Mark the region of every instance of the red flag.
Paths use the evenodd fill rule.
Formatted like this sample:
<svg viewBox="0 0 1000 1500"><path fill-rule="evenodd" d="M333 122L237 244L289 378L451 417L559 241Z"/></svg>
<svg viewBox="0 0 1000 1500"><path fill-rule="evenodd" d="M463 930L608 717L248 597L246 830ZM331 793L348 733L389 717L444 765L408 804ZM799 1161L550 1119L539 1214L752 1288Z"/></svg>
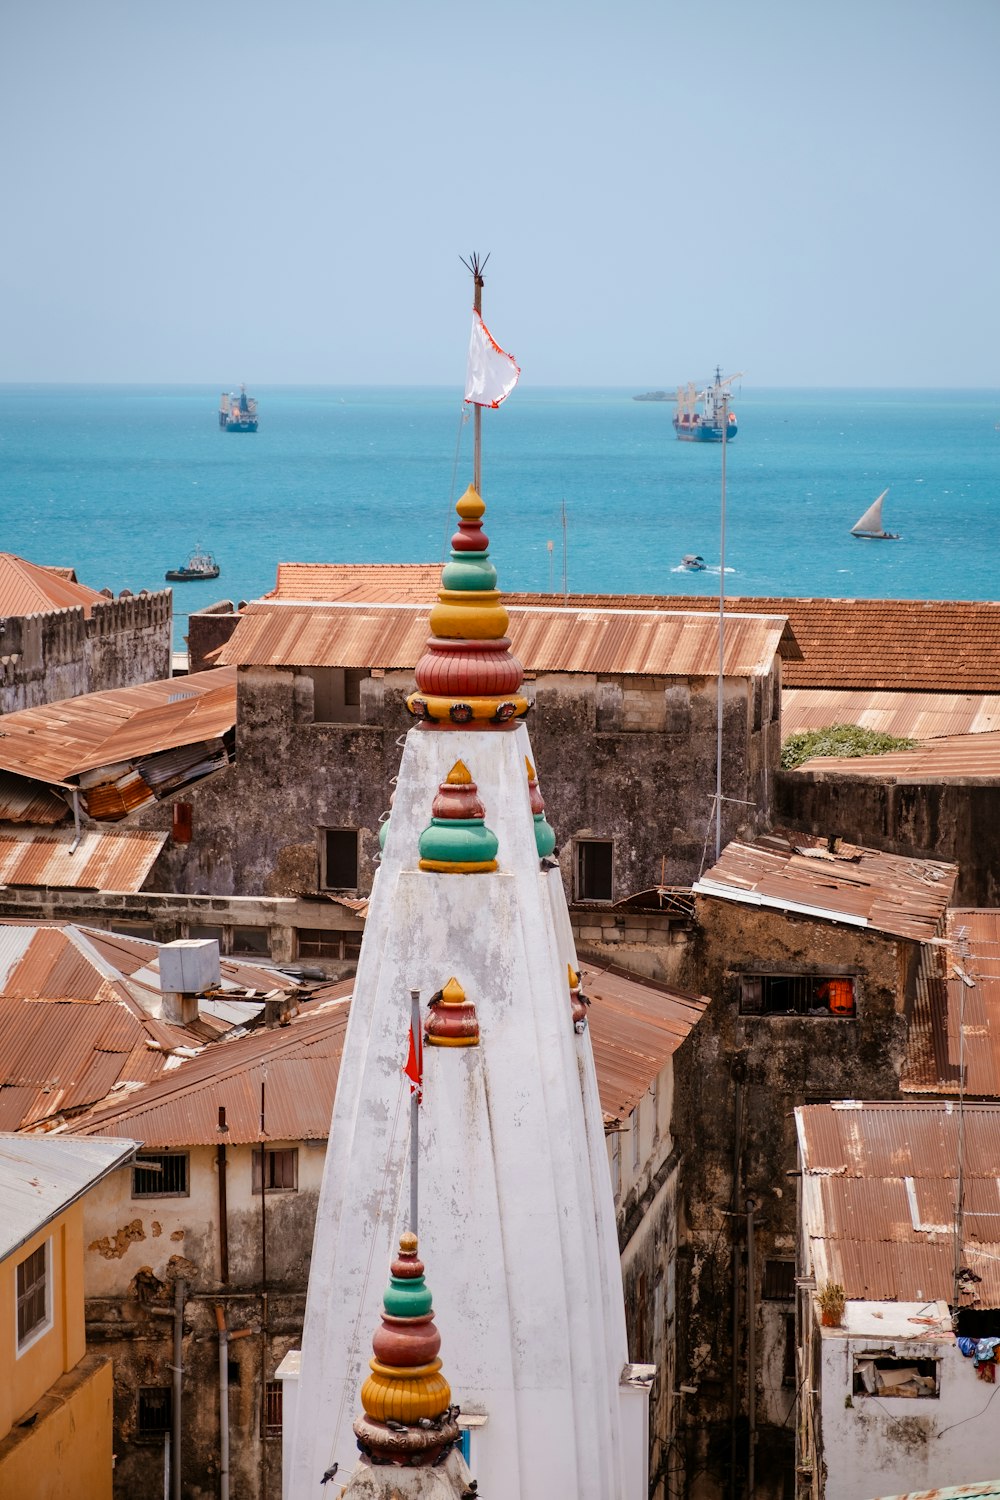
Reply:
<svg viewBox="0 0 1000 1500"><path fill-rule="evenodd" d="M422 1035L418 1025L416 1029L411 1025L409 1036L409 1044L407 1060L403 1070L411 1081L411 1095L416 1094L418 1103L422 1100L422 1086L423 1046Z"/></svg>

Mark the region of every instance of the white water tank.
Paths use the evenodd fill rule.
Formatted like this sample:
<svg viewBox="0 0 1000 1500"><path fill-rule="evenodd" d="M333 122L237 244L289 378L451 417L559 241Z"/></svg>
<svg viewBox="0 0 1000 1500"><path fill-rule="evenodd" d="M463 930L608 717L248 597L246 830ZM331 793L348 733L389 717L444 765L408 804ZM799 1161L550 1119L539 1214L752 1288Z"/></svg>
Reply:
<svg viewBox="0 0 1000 1500"><path fill-rule="evenodd" d="M181 939L161 946L159 954L160 991L183 994L201 994L207 989L220 984L220 959L218 942L213 939Z"/></svg>

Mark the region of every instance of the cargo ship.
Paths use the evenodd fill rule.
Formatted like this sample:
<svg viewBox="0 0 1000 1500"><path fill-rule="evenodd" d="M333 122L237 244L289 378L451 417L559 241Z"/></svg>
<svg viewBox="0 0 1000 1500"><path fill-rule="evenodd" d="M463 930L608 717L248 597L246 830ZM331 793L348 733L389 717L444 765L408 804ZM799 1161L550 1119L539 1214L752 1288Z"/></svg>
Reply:
<svg viewBox="0 0 1000 1500"><path fill-rule="evenodd" d="M220 428L228 432L251 433L258 431L257 399L247 396L245 385L243 385L238 396L234 393L222 393L218 415Z"/></svg>
<svg viewBox="0 0 1000 1500"><path fill-rule="evenodd" d="M166 571L165 580L171 582L210 580L219 577L221 569L211 553L202 550L199 545L190 555L186 563L180 567Z"/></svg>
<svg viewBox="0 0 1000 1500"><path fill-rule="evenodd" d="M728 400L727 389L743 372L722 379L720 370L717 366L714 382L699 392L693 384L678 388L676 399L677 407L673 422L678 440L721 443L725 431L725 441L732 441L737 434L738 428L735 412L727 411L724 403Z"/></svg>

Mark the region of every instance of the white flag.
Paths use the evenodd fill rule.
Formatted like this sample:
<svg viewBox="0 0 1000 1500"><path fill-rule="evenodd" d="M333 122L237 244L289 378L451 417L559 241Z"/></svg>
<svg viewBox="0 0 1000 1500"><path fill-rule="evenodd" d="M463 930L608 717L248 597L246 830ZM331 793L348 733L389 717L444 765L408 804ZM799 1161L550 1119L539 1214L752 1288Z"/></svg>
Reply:
<svg viewBox="0 0 1000 1500"><path fill-rule="evenodd" d="M518 380L520 369L513 357L499 347L483 322L479 313L474 310L469 350L465 396L465 402L496 409L509 394Z"/></svg>

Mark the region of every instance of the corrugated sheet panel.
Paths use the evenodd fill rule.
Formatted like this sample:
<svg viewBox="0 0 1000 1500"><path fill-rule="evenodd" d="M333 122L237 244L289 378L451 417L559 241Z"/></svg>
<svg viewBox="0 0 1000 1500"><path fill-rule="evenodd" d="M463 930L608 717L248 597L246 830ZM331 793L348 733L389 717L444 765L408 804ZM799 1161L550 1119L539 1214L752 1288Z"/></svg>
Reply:
<svg viewBox="0 0 1000 1500"><path fill-rule="evenodd" d="M70 807L64 799L38 783L26 781L9 773L0 771L0 822L21 823L37 826L50 826L66 820L71 816Z"/></svg>
<svg viewBox="0 0 1000 1500"><path fill-rule="evenodd" d="M112 766L122 770L137 759L181 746L220 738L236 724L236 672L217 669L180 679L172 678L106 692L89 694L5 715L0 743L0 768L37 781L63 784L89 770Z"/></svg>
<svg viewBox="0 0 1000 1500"><path fill-rule="evenodd" d="M697 1023L709 1003L707 999L617 971L583 963L580 968L583 992L591 1001L588 1018L601 1105L606 1119L626 1120L676 1050Z"/></svg>
<svg viewBox="0 0 1000 1500"><path fill-rule="evenodd" d="M0 1131L18 1131L36 1100L38 1091L32 1087L0 1086Z"/></svg>
<svg viewBox="0 0 1000 1500"><path fill-rule="evenodd" d="M19 941L28 936L20 958L7 969L0 991L5 999L73 1000L92 1003L116 1000L120 997L114 986L112 977L95 966L74 941L71 931L58 926L45 927L22 927L5 931L4 936L15 931Z"/></svg>
<svg viewBox="0 0 1000 1500"><path fill-rule="evenodd" d="M75 853L69 852L75 836L71 828L42 834L24 830L0 831L0 884L31 885L67 888L96 888L113 891L132 892L141 888L168 836L153 830L91 830L84 832Z"/></svg>
<svg viewBox="0 0 1000 1500"><path fill-rule="evenodd" d="M948 947L929 950L922 955L901 1088L909 1092L956 1094L963 1088L971 1096L1000 1098L1000 912L990 909L954 909L948 912ZM960 968L973 984L966 984L955 969Z"/></svg>
<svg viewBox="0 0 1000 1500"><path fill-rule="evenodd" d="M6 1136L0 1142L0 1179L3 1211L0 1215L0 1258L8 1255L109 1171L128 1159L137 1142L86 1140L56 1140L50 1137Z"/></svg>
<svg viewBox="0 0 1000 1500"><path fill-rule="evenodd" d="M527 671L714 677L719 669L717 621L699 614L629 610L510 607L512 649ZM238 627L219 655L219 663L264 666L331 666L412 670L424 651L429 631L429 611L422 606L336 605L299 606L256 603L244 610ZM742 616L735 613L726 617L725 675L750 676L769 671L787 630L782 616Z"/></svg>
<svg viewBox="0 0 1000 1500"><path fill-rule="evenodd" d="M815 757L796 769L795 774L821 778L826 775L846 775L899 783L933 781L957 777L967 780L979 778L993 782L1000 776L1000 730L928 740L910 750L890 752L884 755L852 758Z"/></svg>
<svg viewBox="0 0 1000 1500"><path fill-rule="evenodd" d="M103 602L103 597L99 592L61 575L63 571L34 564L7 552L0 554L0 617L26 615L73 607L82 607L88 618L94 603Z"/></svg>
<svg viewBox="0 0 1000 1500"><path fill-rule="evenodd" d="M6 994L8 978L21 962L34 937L36 929L33 925L1 923L0 928L0 995Z"/></svg>
<svg viewBox="0 0 1000 1500"><path fill-rule="evenodd" d="M905 692L803 688L784 688L781 703L783 736L822 729L841 724L854 724L873 731L919 740L1000 730L1000 693L976 694Z"/></svg>
<svg viewBox="0 0 1000 1500"><path fill-rule="evenodd" d="M779 836L762 838L753 844L730 843L717 863L694 887L697 893L782 907L804 907L834 919L854 920L882 932L917 940L932 938L941 926L958 871L955 865L927 860L911 859L841 843L835 855L826 850L825 841L798 834L794 845Z"/></svg>

